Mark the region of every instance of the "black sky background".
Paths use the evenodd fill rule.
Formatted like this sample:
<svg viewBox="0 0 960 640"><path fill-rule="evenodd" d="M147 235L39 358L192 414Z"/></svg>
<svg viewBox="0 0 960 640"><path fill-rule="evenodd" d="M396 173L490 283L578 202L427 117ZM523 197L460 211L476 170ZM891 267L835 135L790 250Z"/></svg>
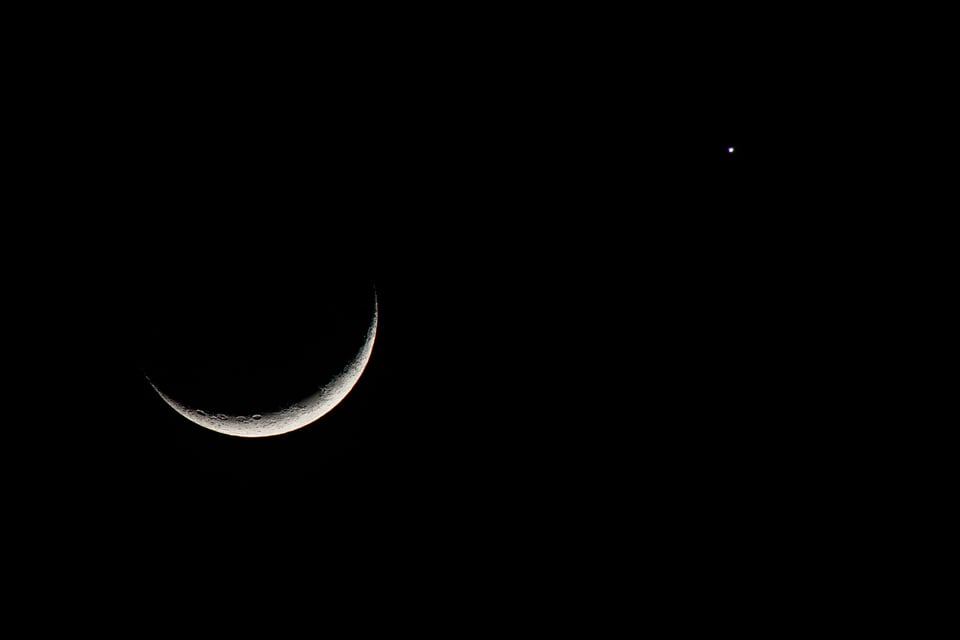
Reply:
<svg viewBox="0 0 960 640"><path fill-rule="evenodd" d="M573 573L596 560L641 530L654 540L647 549L683 548L676 563L719 566L764 541L737 533L761 521L776 527L789 519L780 509L810 476L793 474L811 438L795 384L800 368L783 366L817 341L795 328L804 273L796 260L811 235L806 178L829 179L808 151L822 135L785 57L763 67L769 43L751 39L732 51L726 28L695 48L625 36L584 40L554 34L565 46L461 46L463 55L442 55L458 37L430 46L397 39L377 50L358 45L306 56L297 38L267 62L243 48L176 55L167 47L127 61L110 50L111 74L75 73L67 56L55 59L59 79L32 93L23 127L30 141L12 179L27 187L21 215L34 251L29 270L44 287L13 278L35 355L20 370L37 416L6 451L15 503L58 524L39 534L62 562L129 554L137 574L199 558L231 577L280 565L386 578L393 586L429 567L440 584L491 567L545 576ZM198 317L229 332L255 316L266 334L304 330L331 280L348 290L376 285L381 323L369 367L346 400L319 423L284 436L242 440L207 431L180 418L149 387L139 367L164 327ZM55 543L62 531L85 531L97 541L87 549ZM247 297L252 290L278 292L273 304Z"/></svg>

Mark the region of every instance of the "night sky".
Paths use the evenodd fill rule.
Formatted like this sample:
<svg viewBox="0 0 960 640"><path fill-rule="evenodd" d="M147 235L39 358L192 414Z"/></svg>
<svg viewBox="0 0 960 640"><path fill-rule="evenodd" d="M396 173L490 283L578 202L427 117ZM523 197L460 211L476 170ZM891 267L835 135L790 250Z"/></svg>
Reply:
<svg viewBox="0 0 960 640"><path fill-rule="evenodd" d="M737 330L738 305L754 300L745 285L725 281L751 268L748 256L733 249L751 223L736 208L753 159L750 131L719 126L702 137L655 136L629 145L630 153L608 155L611 138L579 141L541 155L532 140L518 159L508 141L526 128L501 128L494 148L457 152L455 128L426 135L426 146L392 169L362 165L357 177L319 171L317 182L293 188L282 170L205 171L187 187L175 186L182 166L129 188L114 211L140 199L143 187L159 196L140 213L115 213L129 229L94 241L72 294L84 330L70 334L68 364L55 378L70 382L69 397L84 410L61 415L32 455L57 478L67 468L72 482L51 487L53 503L79 508L91 518L163 520L186 537L221 535L241 549L247 537L347 535L345 531L427 545L414 531L438 526L480 532L506 519L531 525L575 509L621 509L637 479L665 472L669 491L683 491L717 469L716 448L741 451L744 432L721 437L705 403L736 404L721 382L704 381L704 375L728 379L725 363L744 354L725 332ZM381 317L372 359L353 392L319 423L286 435L262 439L236 439L192 425L166 406L148 385L139 367L150 350L176 349L179 357L202 356L209 346L190 336L193 323L229 334L241 359L262 331L296 344L296 331L310 332L311 316L323 312L325 289L365 291L375 283ZM289 213L267 207L272 198L289 205ZM467 131L465 144L486 145Z"/></svg>
<svg viewBox="0 0 960 640"><path fill-rule="evenodd" d="M39 415L6 456L29 493L16 498L32 513L55 519L54 531L87 531L107 558L126 548L146 572L186 557L217 563L228 575L292 563L313 576L335 570L356 576L390 568L394 579L432 567L440 576L523 562L539 575L570 570L584 558L569 549L579 539L598 555L638 517L662 539L687 540L707 522L725 522L711 540L727 545L723 530L797 488L782 470L796 463L792 439L799 409L780 402L782 354L809 347L786 327L801 309L786 292L802 286L794 258L802 251L801 188L817 133L809 120L791 120L789 75L764 75L753 62L761 43L719 56L720 34L698 55L604 39L592 58L573 52L557 60L544 53L438 56L432 49L395 57L362 51L307 83L302 66L186 65L170 76L171 58L142 59L122 89L88 80L74 91L114 91L108 106L84 99L65 122L48 102L21 170L33 200L24 215L41 245L32 268L46 287L23 287L25 335L38 336L39 354L19 369ZM287 435L245 440L208 431L181 418L153 392L141 371L149 357L203 358L212 334L242 357L269 335L291 348L330 310L328 291L348 297L376 286L380 316L373 356L353 392L321 421Z"/></svg>

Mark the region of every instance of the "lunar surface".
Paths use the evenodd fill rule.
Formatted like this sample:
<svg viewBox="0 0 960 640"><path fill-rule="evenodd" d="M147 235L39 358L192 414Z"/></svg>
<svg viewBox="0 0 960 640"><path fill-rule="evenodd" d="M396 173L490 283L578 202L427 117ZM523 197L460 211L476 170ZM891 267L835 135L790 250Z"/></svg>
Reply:
<svg viewBox="0 0 960 640"><path fill-rule="evenodd" d="M165 392L147 375L148 382L164 401L179 414L200 426L225 434L242 437L259 437L279 435L302 428L315 422L336 407L353 389L366 367L371 355L377 331L378 313L376 295L374 291L373 313L362 346L344 368L313 393L282 409L246 415L236 415L205 410L196 406L189 406Z"/></svg>

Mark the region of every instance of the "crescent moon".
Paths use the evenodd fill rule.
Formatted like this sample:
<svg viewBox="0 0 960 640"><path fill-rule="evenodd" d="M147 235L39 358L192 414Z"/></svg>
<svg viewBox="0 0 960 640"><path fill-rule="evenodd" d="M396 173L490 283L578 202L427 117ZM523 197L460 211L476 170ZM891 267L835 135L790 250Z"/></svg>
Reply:
<svg viewBox="0 0 960 640"><path fill-rule="evenodd" d="M341 371L322 387L302 400L278 411L247 415L233 415L209 412L183 404L163 391L147 376L147 381L164 401L179 414L200 426L228 435L243 437L261 437L279 435L302 428L315 422L336 407L353 389L366 367L371 355L377 331L378 315L376 292L374 292L374 305L372 318L363 344L355 355Z"/></svg>

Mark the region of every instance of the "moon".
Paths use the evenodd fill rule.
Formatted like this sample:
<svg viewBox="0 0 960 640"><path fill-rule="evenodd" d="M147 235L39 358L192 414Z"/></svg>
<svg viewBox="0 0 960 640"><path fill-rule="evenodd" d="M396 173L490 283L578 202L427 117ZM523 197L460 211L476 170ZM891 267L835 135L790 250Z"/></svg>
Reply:
<svg viewBox="0 0 960 640"><path fill-rule="evenodd" d="M363 344L342 370L314 392L301 400L278 410L239 415L208 411L195 406L189 406L166 393L147 376L147 381L160 397L173 409L183 417L198 425L217 432L233 436L253 438L279 435L303 428L315 422L335 408L352 391L365 369L371 356L377 332L378 314L376 291L374 291L373 311Z"/></svg>

